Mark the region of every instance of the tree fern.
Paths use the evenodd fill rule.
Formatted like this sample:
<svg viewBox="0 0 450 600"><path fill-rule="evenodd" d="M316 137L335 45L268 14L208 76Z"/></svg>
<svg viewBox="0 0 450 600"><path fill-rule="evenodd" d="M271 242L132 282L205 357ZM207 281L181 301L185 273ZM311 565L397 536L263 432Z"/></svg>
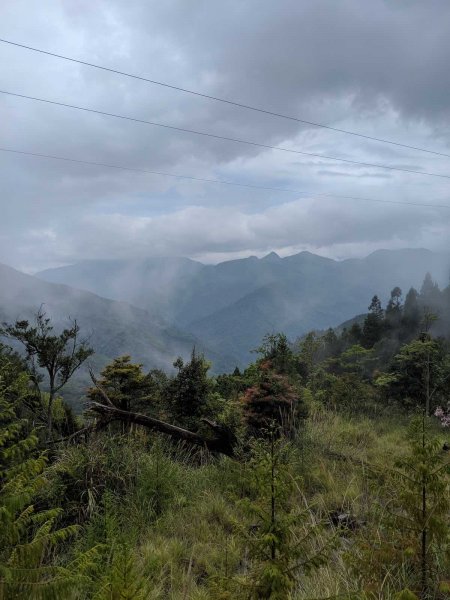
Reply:
<svg viewBox="0 0 450 600"><path fill-rule="evenodd" d="M12 388L6 385L0 371L0 599L50 599L63 597L63 590L67 590L73 582L73 577L68 569L52 566L49 561L51 551L58 544L65 541L76 532L76 526L69 526L62 529L56 529L56 522L60 513L60 509L35 510L32 500L45 484L44 470L46 463L46 456L37 450L38 439L35 432L28 432L28 421L17 417L20 396L11 392Z"/></svg>

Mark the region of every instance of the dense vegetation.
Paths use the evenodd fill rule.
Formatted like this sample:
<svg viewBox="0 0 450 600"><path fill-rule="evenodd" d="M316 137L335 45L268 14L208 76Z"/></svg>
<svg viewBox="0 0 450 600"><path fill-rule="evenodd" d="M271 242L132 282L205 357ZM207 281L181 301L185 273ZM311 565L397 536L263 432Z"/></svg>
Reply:
<svg viewBox="0 0 450 600"><path fill-rule="evenodd" d="M34 323L23 321L4 326L3 335L24 344L24 359L5 345L0 346L0 598L123 599L189 599L450 598L449 448L447 439L450 393L450 286L441 292L428 275L419 293L410 289L403 303L401 289L394 288L385 310L375 295L366 314L340 329L310 333L292 345L283 334L266 335L249 368L211 377L207 360L194 349L189 361L175 360L173 375L157 370L146 372L128 356L119 356L98 375L92 372L92 386L86 392L86 411L77 418L63 401L64 386L92 352L87 340L80 339L78 323L57 334L45 314L39 312Z"/></svg>

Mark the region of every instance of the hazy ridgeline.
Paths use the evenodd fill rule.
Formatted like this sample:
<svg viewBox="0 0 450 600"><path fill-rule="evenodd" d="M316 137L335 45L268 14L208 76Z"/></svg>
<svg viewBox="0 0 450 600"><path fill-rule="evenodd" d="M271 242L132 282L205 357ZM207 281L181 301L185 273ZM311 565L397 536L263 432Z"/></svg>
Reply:
<svg viewBox="0 0 450 600"><path fill-rule="evenodd" d="M291 340L313 329L323 329L336 326L357 314L366 312L369 299L376 293L386 302L393 287L398 285L406 292L411 286L420 287L425 273L429 271L442 288L448 284L450 270L450 259L448 255L442 255L423 250L399 250L395 251L377 251L366 258L335 261L305 252L281 259L274 252L261 259L254 257L211 265L204 265L187 259L159 258L137 261L87 261L71 266L48 270L37 274L40 279L89 291L106 298L127 303L147 311L153 320L186 332L201 342L215 372L246 366L252 359L251 349L257 346L267 332L284 331ZM142 353L130 347L129 352L143 361ZM169 354L186 354L182 344L177 352L169 350Z"/></svg>
<svg viewBox="0 0 450 600"><path fill-rule="evenodd" d="M137 261L88 261L39 273L33 277L0 265L0 320L9 322L21 318L30 318L42 304L58 326L66 325L68 317L77 318L84 336L88 336L96 352L91 361L98 371L117 355L129 354L148 369L161 368L171 371L174 356L189 357L193 345L211 361L211 371L215 374L247 366L254 357L252 351L267 332L283 331L291 341L313 329L319 330L337 326L356 315L365 313L371 297L376 293L386 303L392 288L399 285L405 293L411 285L420 288L425 273L429 271L442 288L448 284L449 258L426 250L377 251L364 259L334 261L305 252L282 259L273 253L262 259L254 257L207 266L187 259L159 258ZM66 398L74 403L89 382L87 370L83 366L66 388Z"/></svg>

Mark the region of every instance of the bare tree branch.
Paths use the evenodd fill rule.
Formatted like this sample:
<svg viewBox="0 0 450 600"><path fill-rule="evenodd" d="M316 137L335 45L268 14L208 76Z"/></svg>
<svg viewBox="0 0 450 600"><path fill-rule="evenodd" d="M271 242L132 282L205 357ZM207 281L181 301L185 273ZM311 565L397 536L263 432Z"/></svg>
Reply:
<svg viewBox="0 0 450 600"><path fill-rule="evenodd" d="M94 385L98 390L108 406L115 407L113 403L110 399L103 387L101 386L96 378L94 373L92 367L89 366L89 373L92 381Z"/></svg>

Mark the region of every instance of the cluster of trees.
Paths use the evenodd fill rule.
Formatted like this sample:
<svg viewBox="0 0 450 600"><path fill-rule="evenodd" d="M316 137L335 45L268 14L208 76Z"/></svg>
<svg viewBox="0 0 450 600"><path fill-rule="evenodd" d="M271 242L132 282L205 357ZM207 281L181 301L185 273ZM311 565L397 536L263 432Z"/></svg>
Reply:
<svg viewBox="0 0 450 600"><path fill-rule="evenodd" d="M377 411L399 407L409 409L424 408L427 414L444 410L450 400L448 383L450 376L449 349L450 335L450 286L441 291L428 273L419 293L413 287L409 290L403 303L401 289L395 286L384 309L377 294L372 298L366 315L357 316L350 325L337 330L330 329L324 333L311 332L296 344L304 375L315 380L327 396L328 404L339 410L347 410L369 412L371 407Z"/></svg>
<svg viewBox="0 0 450 600"><path fill-rule="evenodd" d="M169 484L179 461L161 441L163 435L184 455L192 456L197 469L207 461L219 471L220 487L238 516L222 525L240 550L233 563L226 548L223 571L204 580L211 598L293 599L304 581L340 556L354 579L346 598L382 598L385 578L393 577L396 598L444 598L449 592L449 461L438 427L446 424L446 408L450 398L450 355L447 337L435 337L432 331L444 331L450 304L448 289L441 292L428 275L419 294L411 289L403 304L401 290L395 287L385 310L375 295L364 318L340 332L311 333L292 345L283 334L265 336L255 361L244 370L212 377L208 361L194 349L189 360L176 359L172 375L156 370L146 372L128 356L119 357L92 378L92 385L86 392L86 412L76 417L61 397L68 380L93 353L87 340L80 339L78 323L56 334L48 317L40 311L34 323L23 321L4 326L1 334L23 344L24 358L3 344L0 350L0 598L151 598L147 579L136 571L131 543L125 539L117 507L130 501L142 520L159 521L172 504L182 507L186 501ZM402 420L412 417L404 450L396 459L381 465L363 463L364 484L375 499L351 533L350 517L336 523L327 514L305 502L305 480L311 477L304 460L310 413L341 414L343 418L388 416ZM143 474L151 457L151 476L143 483ZM364 461L350 456L358 470ZM217 454L230 462L215 463ZM196 566L191 555L188 572Z"/></svg>
<svg viewBox="0 0 450 600"><path fill-rule="evenodd" d="M419 333L433 329L435 333L446 337L450 336L450 285L441 291L437 283L433 282L431 275L427 272L419 293L414 287L408 291L404 300L401 289L397 286L391 291L390 298L383 310L379 295L374 295L368 308L368 313L364 318L358 317L350 327L343 329L340 337L334 338L330 330L328 340L329 352L341 351L343 347L357 343L368 349L375 347L380 342L391 352L397 350L400 345L416 338Z"/></svg>

